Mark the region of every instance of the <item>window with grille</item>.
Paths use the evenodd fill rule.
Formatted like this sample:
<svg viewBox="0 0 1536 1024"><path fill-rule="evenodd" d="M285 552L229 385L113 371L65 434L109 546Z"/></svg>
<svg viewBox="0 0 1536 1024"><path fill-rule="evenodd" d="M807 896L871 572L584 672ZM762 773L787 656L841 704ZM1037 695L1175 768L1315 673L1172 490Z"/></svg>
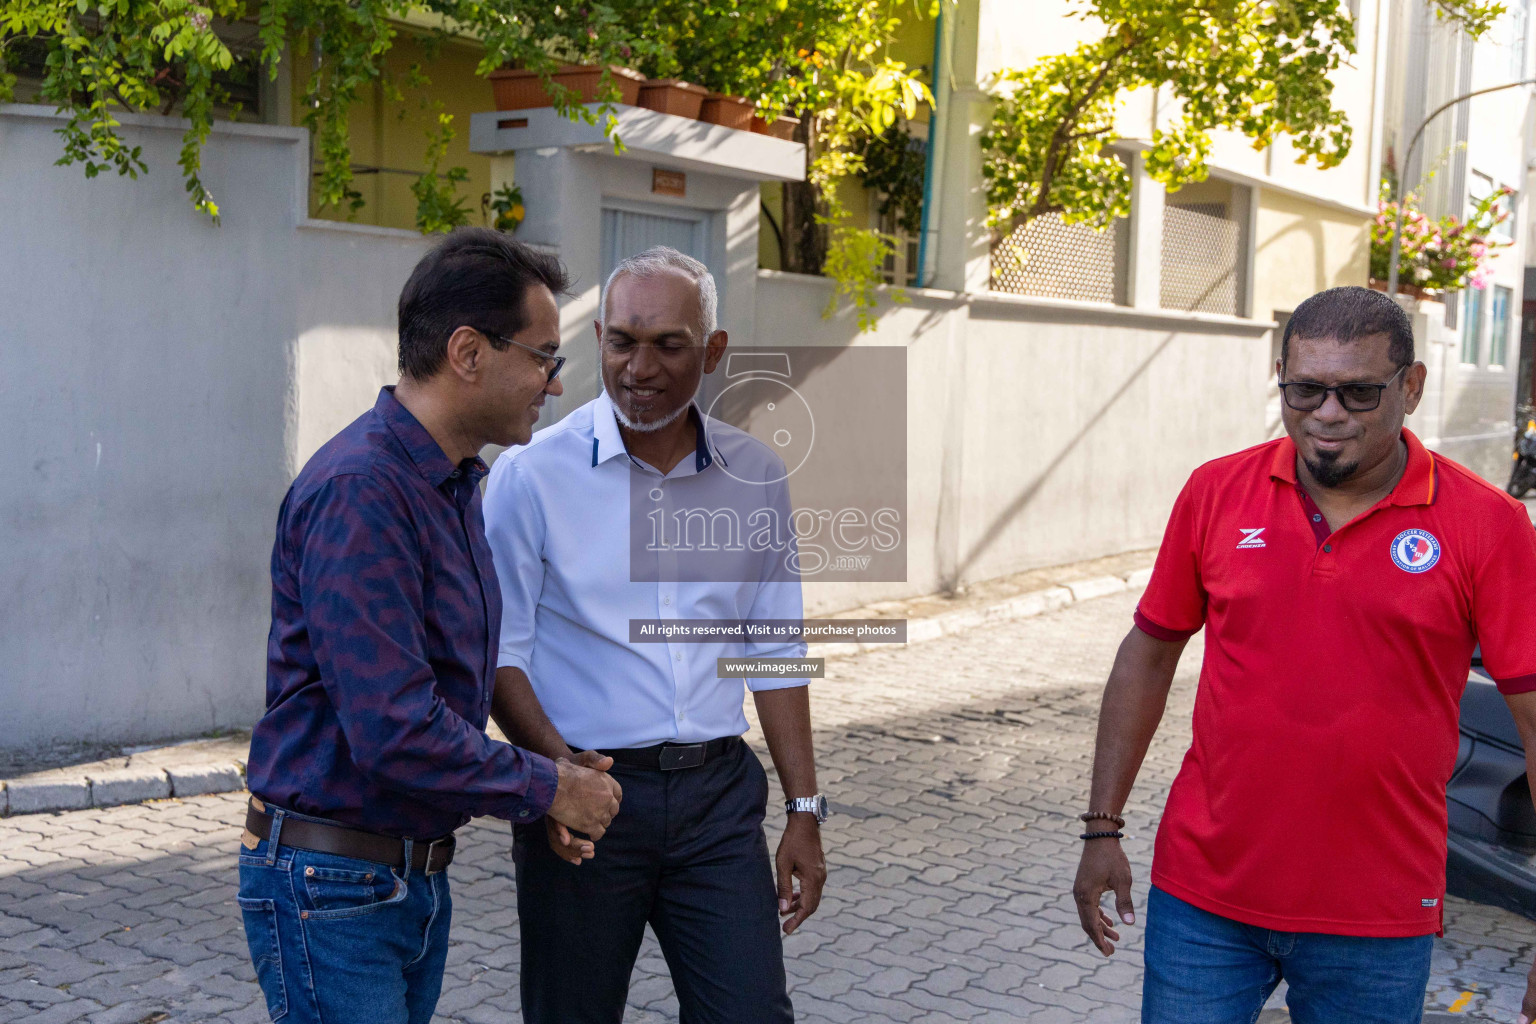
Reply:
<svg viewBox="0 0 1536 1024"><path fill-rule="evenodd" d="M1512 289L1504 286L1494 286L1488 355L1489 366L1503 367L1507 365L1508 342L1511 324Z"/></svg>
<svg viewBox="0 0 1536 1024"><path fill-rule="evenodd" d="M1462 325L1460 360L1463 364L1477 365L1485 317L1485 289L1469 288L1464 293L1466 300L1465 316Z"/></svg>
<svg viewBox="0 0 1536 1024"><path fill-rule="evenodd" d="M1001 292L1091 302L1124 303L1128 232L1124 218L1115 220L1103 232L1086 225L1064 223L1059 213L1034 218L993 245L991 289Z"/></svg>
<svg viewBox="0 0 1536 1024"><path fill-rule="evenodd" d="M1161 251L1161 307L1171 309L1242 316L1245 282L1248 189L1213 179L1170 193L1165 201Z"/></svg>

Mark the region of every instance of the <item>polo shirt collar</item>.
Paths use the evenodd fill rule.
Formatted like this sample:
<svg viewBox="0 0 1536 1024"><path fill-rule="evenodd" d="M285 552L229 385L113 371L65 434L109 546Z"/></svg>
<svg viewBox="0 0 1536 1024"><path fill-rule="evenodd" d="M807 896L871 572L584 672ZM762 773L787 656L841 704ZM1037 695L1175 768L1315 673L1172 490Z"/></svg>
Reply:
<svg viewBox="0 0 1536 1024"><path fill-rule="evenodd" d="M1403 475L1387 499L1390 504L1401 506L1431 505L1435 503L1437 488L1437 469L1434 456L1408 428L1404 427L1401 434L1408 451L1408 461ZM1271 468L1271 477L1296 485L1298 481L1296 470L1297 451L1293 441L1287 436L1282 438L1277 446Z"/></svg>
<svg viewBox="0 0 1536 1024"><path fill-rule="evenodd" d="M600 394L594 413L592 458L591 465L595 467L616 457L628 455L611 401L605 388ZM713 464L717 457L724 466L726 461L719 455L718 448L711 448L710 441L703 417L695 402L690 401L687 415L693 420L696 430L695 473L699 473Z"/></svg>
<svg viewBox="0 0 1536 1024"><path fill-rule="evenodd" d="M429 433L414 416L395 396L393 385L382 387L375 406L375 412L396 437L409 455L420 475L434 487L439 487L447 480L465 478L475 484L488 473L488 467L477 455L456 466L449 459Z"/></svg>

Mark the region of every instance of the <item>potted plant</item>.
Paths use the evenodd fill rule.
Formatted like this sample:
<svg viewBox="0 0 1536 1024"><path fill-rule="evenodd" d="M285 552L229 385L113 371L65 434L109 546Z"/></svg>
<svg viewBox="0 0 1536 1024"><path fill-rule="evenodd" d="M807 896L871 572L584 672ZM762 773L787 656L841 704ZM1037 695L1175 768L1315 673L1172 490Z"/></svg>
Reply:
<svg viewBox="0 0 1536 1024"><path fill-rule="evenodd" d="M510 233L515 232L525 218L526 211L520 186L511 183L483 196L482 207L491 226L497 230Z"/></svg>
<svg viewBox="0 0 1536 1024"><path fill-rule="evenodd" d="M1405 198L1401 215L1384 182L1378 204L1378 214L1371 226L1370 277L1373 286L1384 290L1390 271L1392 236L1401 221L1399 252L1400 291L1420 299L1429 294L1486 286L1492 275L1490 256L1497 249L1508 247L1513 242L1497 240L1492 229L1508 220L1511 213L1505 200L1513 190L1502 188L1478 201L1465 221L1451 214L1435 220L1418 209L1418 195L1410 192Z"/></svg>
<svg viewBox="0 0 1536 1024"><path fill-rule="evenodd" d="M772 121L767 121L754 113L751 124L751 131L780 139L793 140L794 132L800 122L798 118L782 115Z"/></svg>
<svg viewBox="0 0 1536 1024"><path fill-rule="evenodd" d="M755 108L751 100L712 92L703 100L699 120L743 131L750 130Z"/></svg>
<svg viewBox="0 0 1536 1024"><path fill-rule="evenodd" d="M605 71L619 90L619 104L635 105L645 77L627 68L611 65L606 69L598 65L562 65L551 77L554 83L575 93L579 102L588 103L600 100L604 85ZM496 108L501 111L553 106L553 101L546 91L538 71L519 68L502 68L490 73Z"/></svg>
<svg viewBox="0 0 1536 1024"><path fill-rule="evenodd" d="M703 87L678 79L647 79L640 87L637 105L651 110L692 119L699 118L702 105L709 92Z"/></svg>

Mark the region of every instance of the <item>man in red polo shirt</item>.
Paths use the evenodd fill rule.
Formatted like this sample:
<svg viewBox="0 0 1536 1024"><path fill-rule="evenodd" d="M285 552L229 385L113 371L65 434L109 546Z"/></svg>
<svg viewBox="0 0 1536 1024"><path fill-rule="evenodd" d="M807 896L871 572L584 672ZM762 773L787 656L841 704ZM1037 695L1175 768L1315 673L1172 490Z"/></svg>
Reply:
<svg viewBox="0 0 1536 1024"><path fill-rule="evenodd" d="M1282 977L1289 983L1288 1006L1297 1024L1409 1024L1420 1019L1445 888L1446 788L1458 747L1458 706L1475 645L1509 703L1528 751L1536 752L1536 623L1528 604L1536 573L1536 535L1524 507L1466 469L1427 450L1402 424L1422 397L1426 371L1414 358L1411 322L1395 301L1365 288L1335 288L1304 301L1287 322L1279 365L1287 436L1197 468L1175 504L1150 583L1114 664L1103 698L1082 856L1074 891L1084 930L1106 956L1120 936L1099 899L1113 889L1121 922L1133 923L1130 868L1119 842L1120 814L1159 721L1180 654L1190 635L1208 628L1193 721L1193 741L1169 795L1155 845L1145 959L1143 1024L1250 1024ZM1523 1022L1536 1015L1536 986L1525 995Z"/></svg>

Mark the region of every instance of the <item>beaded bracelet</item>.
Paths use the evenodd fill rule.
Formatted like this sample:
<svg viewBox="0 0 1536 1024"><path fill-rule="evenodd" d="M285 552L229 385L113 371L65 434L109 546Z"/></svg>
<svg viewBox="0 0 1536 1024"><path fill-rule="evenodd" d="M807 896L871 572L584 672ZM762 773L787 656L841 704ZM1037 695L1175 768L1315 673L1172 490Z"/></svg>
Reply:
<svg viewBox="0 0 1536 1024"><path fill-rule="evenodd" d="M1102 831L1086 832L1080 835L1080 840L1089 840L1101 838L1112 838L1119 839L1123 838L1123 833L1117 830L1115 831Z"/></svg>
<svg viewBox="0 0 1536 1024"><path fill-rule="evenodd" d="M1092 820L1104 820L1113 822L1117 829L1125 827L1125 819L1120 815L1108 812L1098 812L1090 811L1078 816L1079 821L1086 823Z"/></svg>

